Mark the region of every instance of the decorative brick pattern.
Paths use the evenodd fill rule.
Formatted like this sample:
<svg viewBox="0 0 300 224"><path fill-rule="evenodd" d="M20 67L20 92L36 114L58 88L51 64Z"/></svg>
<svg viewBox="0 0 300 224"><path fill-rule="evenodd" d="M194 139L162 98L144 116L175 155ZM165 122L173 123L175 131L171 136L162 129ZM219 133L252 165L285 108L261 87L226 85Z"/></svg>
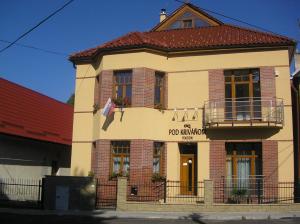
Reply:
<svg viewBox="0 0 300 224"><path fill-rule="evenodd" d="M224 74L223 70L210 70L208 71L209 85L209 100L218 99L224 99L225 97L225 85Z"/></svg>
<svg viewBox="0 0 300 224"><path fill-rule="evenodd" d="M112 99L113 81L113 71L111 70L103 70L100 75L100 89L101 87L100 94L100 108L103 108L105 104L106 103L108 98L111 97Z"/></svg>
<svg viewBox="0 0 300 224"><path fill-rule="evenodd" d="M210 141L210 156L209 154L210 160L210 179L213 180L218 180L218 182L223 175L223 177L225 176L226 168L226 156L225 141L219 141L214 140Z"/></svg>
<svg viewBox="0 0 300 224"><path fill-rule="evenodd" d="M154 95L155 75L155 71L151 69L145 68L134 68L133 70L132 83L132 107L154 107Z"/></svg>
<svg viewBox="0 0 300 224"><path fill-rule="evenodd" d="M274 67L261 67L260 70L260 77L261 93L261 97L276 97L275 77L275 71Z"/></svg>

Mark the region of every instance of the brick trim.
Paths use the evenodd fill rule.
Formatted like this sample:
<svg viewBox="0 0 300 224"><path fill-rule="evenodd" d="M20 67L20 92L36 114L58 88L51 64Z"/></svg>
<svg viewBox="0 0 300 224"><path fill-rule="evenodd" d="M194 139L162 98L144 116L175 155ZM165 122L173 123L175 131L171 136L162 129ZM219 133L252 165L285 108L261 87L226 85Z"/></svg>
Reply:
<svg viewBox="0 0 300 224"><path fill-rule="evenodd" d="M220 70L208 70L209 88L209 100L224 99L225 97L225 86L224 71L219 69Z"/></svg>

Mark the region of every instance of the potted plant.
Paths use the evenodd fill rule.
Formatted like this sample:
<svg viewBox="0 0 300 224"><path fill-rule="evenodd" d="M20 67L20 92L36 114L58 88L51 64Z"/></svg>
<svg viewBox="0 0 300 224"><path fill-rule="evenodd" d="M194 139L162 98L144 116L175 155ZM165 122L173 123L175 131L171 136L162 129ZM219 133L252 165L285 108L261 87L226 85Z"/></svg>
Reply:
<svg viewBox="0 0 300 224"><path fill-rule="evenodd" d="M152 176L152 181L155 182L161 182L166 180L166 177L161 175L158 173L154 173Z"/></svg>
<svg viewBox="0 0 300 224"><path fill-rule="evenodd" d="M229 202L232 203L240 204L241 200L242 199L246 196L247 192L247 190L245 189L234 188L231 192L231 197Z"/></svg>

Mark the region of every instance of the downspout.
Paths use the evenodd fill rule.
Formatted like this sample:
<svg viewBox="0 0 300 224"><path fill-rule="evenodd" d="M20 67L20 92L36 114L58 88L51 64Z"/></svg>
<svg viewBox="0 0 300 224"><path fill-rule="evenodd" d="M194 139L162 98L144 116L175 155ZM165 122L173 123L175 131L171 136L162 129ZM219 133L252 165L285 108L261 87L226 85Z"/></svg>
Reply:
<svg viewBox="0 0 300 224"><path fill-rule="evenodd" d="M300 147L299 143L300 139L300 120L299 112L300 114L299 107L299 92L297 88L295 86L293 81L293 79L291 83L292 95L292 101L293 109L292 107L293 123L293 127L294 147L294 166L295 164L294 170L295 192L295 202L299 202L300 190L300 182L299 184L300 176L300 163L299 165L300 159L300 151L299 153Z"/></svg>

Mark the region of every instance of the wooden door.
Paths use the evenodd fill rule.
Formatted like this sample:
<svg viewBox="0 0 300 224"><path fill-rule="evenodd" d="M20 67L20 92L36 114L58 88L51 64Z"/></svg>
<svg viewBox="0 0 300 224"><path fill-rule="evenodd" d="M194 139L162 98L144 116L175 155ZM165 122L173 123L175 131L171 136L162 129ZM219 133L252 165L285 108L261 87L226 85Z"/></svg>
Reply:
<svg viewBox="0 0 300 224"><path fill-rule="evenodd" d="M195 194L195 155L193 154L181 154L180 165L180 194L185 195L191 195Z"/></svg>

